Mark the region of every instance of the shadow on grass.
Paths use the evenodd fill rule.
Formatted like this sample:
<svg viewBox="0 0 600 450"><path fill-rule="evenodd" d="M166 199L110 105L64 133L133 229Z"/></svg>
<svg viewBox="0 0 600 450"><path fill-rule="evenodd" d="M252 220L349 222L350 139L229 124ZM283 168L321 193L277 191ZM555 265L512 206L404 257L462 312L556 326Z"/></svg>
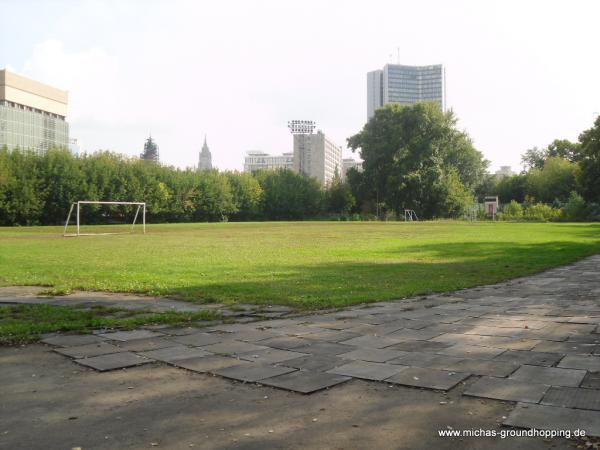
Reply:
<svg viewBox="0 0 600 450"><path fill-rule="evenodd" d="M404 247L396 253L404 261L399 261L392 255L387 255L377 262L346 262L286 267L283 272L269 277L265 274L264 279L239 279L234 281L191 286L171 290L169 293L194 301L224 301L266 304L284 304L306 309L349 306L356 303L389 300L436 292L444 292L498 282L536 273L546 269L570 263L600 251L600 238L590 243L563 241L531 244L486 242L440 243Z"/></svg>

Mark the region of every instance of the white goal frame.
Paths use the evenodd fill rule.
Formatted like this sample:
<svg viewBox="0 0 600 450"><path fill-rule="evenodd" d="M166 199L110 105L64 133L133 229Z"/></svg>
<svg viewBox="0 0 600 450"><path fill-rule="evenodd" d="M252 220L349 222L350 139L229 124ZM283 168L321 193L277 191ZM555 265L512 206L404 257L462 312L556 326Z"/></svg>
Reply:
<svg viewBox="0 0 600 450"><path fill-rule="evenodd" d="M72 203L66 220L63 235L65 237L71 237L86 236L101 235L124 234L133 233L135 225L141 209L142 209L142 233L145 234L146 228L146 202L129 202L107 201L78 201ZM80 233L80 207L84 204L93 204L116 205L137 205L136 212L129 232L118 232L96 233ZM67 233L67 229L70 221L71 216L76 206L76 233Z"/></svg>

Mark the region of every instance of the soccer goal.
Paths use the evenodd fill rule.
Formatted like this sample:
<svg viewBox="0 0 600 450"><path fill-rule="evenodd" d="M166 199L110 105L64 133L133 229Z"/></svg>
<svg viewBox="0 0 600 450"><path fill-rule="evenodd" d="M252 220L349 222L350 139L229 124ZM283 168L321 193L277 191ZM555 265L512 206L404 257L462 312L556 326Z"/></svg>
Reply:
<svg viewBox="0 0 600 450"><path fill-rule="evenodd" d="M411 209L405 209L404 212L404 221L417 221L419 220L417 216L415 211Z"/></svg>
<svg viewBox="0 0 600 450"><path fill-rule="evenodd" d="M141 227L144 234L146 230L146 202L140 202L93 201L78 201L71 204L65 224L63 236L70 237L100 235L123 234L133 233L139 216L141 215ZM100 225L89 231L82 232L83 221L93 214L96 220L102 219ZM115 217L119 220L120 226L116 228L110 225L115 221ZM75 232L67 233L69 226L75 227ZM74 215L74 223L71 222ZM108 220L111 224L105 224Z"/></svg>

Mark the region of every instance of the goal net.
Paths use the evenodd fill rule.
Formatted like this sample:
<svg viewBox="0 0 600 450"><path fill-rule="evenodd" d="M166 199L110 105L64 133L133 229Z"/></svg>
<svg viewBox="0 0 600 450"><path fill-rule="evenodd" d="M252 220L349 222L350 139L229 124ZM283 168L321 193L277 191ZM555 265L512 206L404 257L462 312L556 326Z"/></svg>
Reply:
<svg viewBox="0 0 600 450"><path fill-rule="evenodd" d="M132 233L141 228L141 232L145 234L146 224L146 202L93 201L78 201L71 204L65 223L63 237L119 234Z"/></svg>

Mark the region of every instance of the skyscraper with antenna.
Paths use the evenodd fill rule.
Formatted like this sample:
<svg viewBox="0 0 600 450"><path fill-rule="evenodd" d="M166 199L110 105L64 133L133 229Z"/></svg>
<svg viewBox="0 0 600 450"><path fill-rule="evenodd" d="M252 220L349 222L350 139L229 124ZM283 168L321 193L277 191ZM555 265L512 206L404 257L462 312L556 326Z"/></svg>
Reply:
<svg viewBox="0 0 600 450"><path fill-rule="evenodd" d="M380 108L389 103L397 103L401 105L412 105L418 102L437 102L442 110L446 109L445 69L443 65L413 66L389 63L385 65L383 69L367 72L367 120L373 116L376 109ZM397 51L399 59L399 47Z"/></svg>

